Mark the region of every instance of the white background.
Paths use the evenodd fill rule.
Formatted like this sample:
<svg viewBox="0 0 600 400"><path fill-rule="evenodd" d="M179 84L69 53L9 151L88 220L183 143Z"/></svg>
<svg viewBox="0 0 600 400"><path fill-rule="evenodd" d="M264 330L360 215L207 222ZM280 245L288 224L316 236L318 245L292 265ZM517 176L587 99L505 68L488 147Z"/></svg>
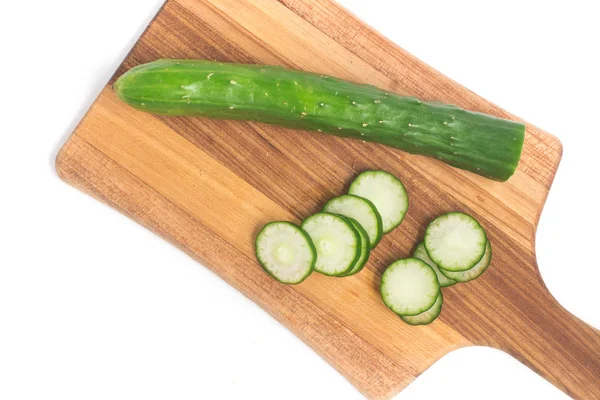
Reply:
<svg viewBox="0 0 600 400"><path fill-rule="evenodd" d="M158 8L162 0L36 0L4 3L0 28L0 130L0 399L232 399L239 398L282 399L360 399L361 395L317 355L263 311L178 250L116 212L59 181L52 164L57 151ZM565 307L589 323L600 328L597 286L600 276L597 192L600 138L600 64L597 41L600 36L597 1L447 0L342 0L343 4L407 50L471 89L559 137L565 146L564 158L540 224L537 245L540 267L547 286ZM400 394L397 399L481 399L530 398L563 399L568 397L516 361L497 350L472 348L450 353Z"/></svg>

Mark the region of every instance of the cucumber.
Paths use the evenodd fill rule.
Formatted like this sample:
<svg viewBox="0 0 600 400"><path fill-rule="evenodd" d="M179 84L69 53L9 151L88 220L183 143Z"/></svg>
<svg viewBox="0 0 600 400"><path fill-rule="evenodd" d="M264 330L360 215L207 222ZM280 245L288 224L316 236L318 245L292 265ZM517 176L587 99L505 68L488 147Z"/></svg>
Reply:
<svg viewBox="0 0 600 400"><path fill-rule="evenodd" d="M370 85L358 84L330 77L272 66L234 64L189 60L160 60L131 69L114 83L114 92L126 103L142 111L171 116L199 116L219 119L256 121L299 129L318 131L338 136L380 143L406 151L435 158L454 166L500 181L507 180L516 170L523 146L525 129L524 124L464 110L454 106L391 94Z"/></svg>
<svg viewBox="0 0 600 400"><path fill-rule="evenodd" d="M480 261L472 268L466 271L461 271L455 272L443 270L440 269L440 272L449 279L452 279L459 282L467 282L475 279L481 276L487 269L491 262L492 254L492 249L490 243L488 239L486 246L486 249L484 255Z"/></svg>
<svg viewBox="0 0 600 400"><path fill-rule="evenodd" d="M484 230L478 222L472 217L466 214L459 212L451 212L438 217L427 227L424 240L425 247L430 258L441 269L454 272L468 270L475 266L482 258L486 249L487 238Z"/></svg>
<svg viewBox="0 0 600 400"><path fill-rule="evenodd" d="M383 233L388 233L398 226L403 220L408 208L408 196L404 186L400 180L388 172L384 171L363 171L351 184L349 190L349 194L361 197L369 200L374 204L382 219L383 227Z"/></svg>
<svg viewBox="0 0 600 400"><path fill-rule="evenodd" d="M374 204L369 200L359 197L351 195L343 195L330 200L324 207L323 211L342 215L353 219L357 221L367 233L370 243L370 249L374 248L378 244L382 237L382 219Z"/></svg>
<svg viewBox="0 0 600 400"><path fill-rule="evenodd" d="M360 235L349 220L344 217L328 213L318 213L309 217L303 221L301 228L308 233L312 240L317 252L317 258L314 269L323 274L333 276L339 276L348 272L353 268L360 257L361 253L361 242Z"/></svg>
<svg viewBox="0 0 600 400"><path fill-rule="evenodd" d="M382 298L387 307L388 307L397 314L403 316L412 316L420 314L430 309L435 302L439 294L440 288L437 276L433 269L423 261L415 258L408 258L399 260L390 265L383 273L381 283L380 290Z"/></svg>
<svg viewBox="0 0 600 400"><path fill-rule="evenodd" d="M282 222L278 221L269 223L264 226L257 236L255 242L255 249L258 262L265 271L279 282L289 284L297 284L303 281L312 273L317 257L317 252L308 234L299 227L289 222Z"/></svg>
<svg viewBox="0 0 600 400"><path fill-rule="evenodd" d="M427 325L433 322L439 315L441 311L443 303L443 297L441 292L440 292L434 304L431 308L424 312L420 314L413 316L401 316L401 319L408 324L413 326L420 325Z"/></svg>
<svg viewBox="0 0 600 400"><path fill-rule="evenodd" d="M370 253L370 243L368 235L364 228L355 220L351 218L347 218L352 224L359 234L361 238L361 253L358 259L352 269L346 273L339 276L349 276L354 275L361 271L364 267L369 259Z"/></svg>
<svg viewBox="0 0 600 400"><path fill-rule="evenodd" d="M439 282L441 287L448 287L453 285L457 283L457 281L449 278L441 272L439 268L431 259L427 253L425 246L423 242L420 242L417 246L414 252L413 256L423 261L429 265L436 273Z"/></svg>

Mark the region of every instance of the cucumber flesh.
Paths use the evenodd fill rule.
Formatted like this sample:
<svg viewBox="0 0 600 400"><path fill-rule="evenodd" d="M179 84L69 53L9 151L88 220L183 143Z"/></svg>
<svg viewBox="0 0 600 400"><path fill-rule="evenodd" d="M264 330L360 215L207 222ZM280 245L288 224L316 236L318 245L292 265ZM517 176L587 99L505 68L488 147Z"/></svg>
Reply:
<svg viewBox="0 0 600 400"><path fill-rule="evenodd" d="M412 153L421 154L496 180L507 180L516 170L523 147L525 131L525 124L465 110L454 106L395 95L372 86L354 83L326 76L272 66L222 63L203 60L177 60L165 59L138 66L128 71L117 80L113 87L118 97L128 104L140 110L162 115L179 116L195 116L231 120L249 120L278 125L296 129L310 130L387 145Z"/></svg>
<svg viewBox="0 0 600 400"><path fill-rule="evenodd" d="M440 288L436 273L431 267L421 260L414 258L408 258L399 260L390 265L383 273L381 283L380 290L383 301L389 308L397 314L403 316L410 316L417 315L428 310L432 307L436 300L440 291Z"/></svg>
<svg viewBox="0 0 600 400"><path fill-rule="evenodd" d="M255 246L256 255L259 263L265 271L279 282L287 284L297 284L303 281L312 273L317 257L316 250L308 234L299 227L289 222L272 222L265 225L256 237Z"/></svg>
<svg viewBox="0 0 600 400"><path fill-rule="evenodd" d="M359 234L361 238L361 253L359 258L356 262L353 268L348 272L340 276L349 276L354 275L361 271L364 267L369 259L370 253L370 243L368 235L364 228L355 220L351 218L347 218L353 225Z"/></svg>
<svg viewBox="0 0 600 400"><path fill-rule="evenodd" d="M367 233L370 243L370 249L374 248L382 238L382 219L374 204L370 201L366 199L348 194L331 199L324 207L322 211L342 215L351 218L358 222Z"/></svg>
<svg viewBox="0 0 600 400"><path fill-rule="evenodd" d="M441 287L448 287L453 285L457 283L457 281L449 278L441 272L439 268L431 259L427 253L425 246L423 242L420 242L417 246L414 252L414 257L419 259L423 261L429 265L436 273L439 282Z"/></svg>
<svg viewBox="0 0 600 400"><path fill-rule="evenodd" d="M438 217L428 226L425 234L424 243L428 254L433 262L440 268L449 271L465 271L470 269L476 265L483 257L485 250L487 239L484 229L481 226L474 218L466 214L458 212L451 212Z"/></svg>
<svg viewBox="0 0 600 400"><path fill-rule="evenodd" d="M420 314L413 316L401 316L401 319L408 324L413 326L420 325L427 325L433 322L439 315L442 309L443 301L443 297L441 292L440 292L434 304L431 308L424 312Z"/></svg>
<svg viewBox="0 0 600 400"><path fill-rule="evenodd" d="M349 190L349 194L365 198L373 203L381 216L383 225L383 233L388 233L399 225L403 220L408 208L408 196L404 186L400 180L388 172L384 171L364 171L351 184Z"/></svg>
<svg viewBox="0 0 600 400"><path fill-rule="evenodd" d="M466 271L461 271L455 272L443 270L440 270L442 274L446 276L448 279L452 279L459 282L467 282L475 279L481 276L487 269L491 262L492 254L492 249L489 240L486 245L486 250L481 260L472 268Z"/></svg>
<svg viewBox="0 0 600 400"><path fill-rule="evenodd" d="M305 219L301 226L304 231L306 231L312 240L317 252L317 258L314 269L316 271L326 275L337 276L347 273L353 268L361 253L361 241L359 233L353 226L351 222L344 217L328 213L317 213Z"/></svg>

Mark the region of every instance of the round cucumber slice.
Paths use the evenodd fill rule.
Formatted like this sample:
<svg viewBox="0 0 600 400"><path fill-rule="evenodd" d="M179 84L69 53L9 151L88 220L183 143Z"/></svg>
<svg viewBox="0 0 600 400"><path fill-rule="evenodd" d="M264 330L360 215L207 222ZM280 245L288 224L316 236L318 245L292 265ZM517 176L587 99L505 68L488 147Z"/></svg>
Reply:
<svg viewBox="0 0 600 400"><path fill-rule="evenodd" d="M264 226L257 236L255 242L255 249L258 262L265 271L279 282L287 284L297 284L303 281L312 273L317 257L317 252L308 234L295 224L288 222L277 221L269 223Z"/></svg>
<svg viewBox="0 0 600 400"><path fill-rule="evenodd" d="M383 225L383 233L388 233L398 226L403 220L408 208L408 196L405 188L400 180L388 172L382 171L364 171L351 184L349 190L349 194L365 198L373 203L381 216Z"/></svg>
<svg viewBox="0 0 600 400"><path fill-rule="evenodd" d="M427 325L433 322L439 315L442 309L443 301L443 297L441 292L440 292L434 304L431 308L424 312L420 314L413 316L401 316L401 319L405 322L410 325Z"/></svg>
<svg viewBox="0 0 600 400"><path fill-rule="evenodd" d="M414 257L419 259L423 261L429 265L436 273L439 282L441 287L448 287L453 285L457 283L457 281L449 278L442 273L439 268L431 259L427 253L425 246L423 242L420 242L417 246L414 252Z"/></svg>
<svg viewBox="0 0 600 400"><path fill-rule="evenodd" d="M448 279L452 279L459 282L467 282L475 279L482 275L487 269L491 262L492 254L492 249L490 243L488 239L486 246L486 249L484 255L480 261L472 268L466 271L452 272L453 271L439 270L443 275L447 276Z"/></svg>
<svg viewBox="0 0 600 400"><path fill-rule="evenodd" d="M382 219L374 204L370 201L364 198L348 194L331 199L324 207L322 211L342 215L356 220L368 234L371 249L375 248L383 236Z"/></svg>
<svg viewBox="0 0 600 400"><path fill-rule="evenodd" d="M451 212L438 217L428 226L425 234L424 243L428 254L433 262L440 268L449 271L465 271L470 269L478 263L484 255L487 239L484 229L481 226L474 218L466 214L459 212Z"/></svg>
<svg viewBox="0 0 600 400"><path fill-rule="evenodd" d="M355 220L351 218L347 218L353 225L358 232L361 238L361 253L359 258L352 269L348 272L340 276L349 276L354 275L361 271L364 267L369 259L370 253L370 245L369 238L364 228Z"/></svg>
<svg viewBox="0 0 600 400"><path fill-rule="evenodd" d="M314 268L316 271L326 275L337 276L345 273L351 270L360 256L361 242L360 235L349 220L341 216L322 212L313 215L304 220L301 226L308 234L312 240L317 252L317 260Z"/></svg>
<svg viewBox="0 0 600 400"><path fill-rule="evenodd" d="M417 315L428 310L432 307L436 300L440 291L440 288L437 276L433 269L423 261L415 258L408 258L399 260L390 265L383 273L380 289L381 295L384 302L389 308L397 314L404 316L410 316Z"/></svg>

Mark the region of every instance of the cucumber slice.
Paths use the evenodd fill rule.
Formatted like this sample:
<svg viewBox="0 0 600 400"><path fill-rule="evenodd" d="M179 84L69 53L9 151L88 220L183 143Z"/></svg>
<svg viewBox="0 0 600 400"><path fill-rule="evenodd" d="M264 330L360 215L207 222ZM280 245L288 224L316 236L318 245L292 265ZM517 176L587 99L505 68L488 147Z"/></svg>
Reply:
<svg viewBox="0 0 600 400"><path fill-rule="evenodd" d="M383 273L380 290L383 301L389 308L397 314L404 316L414 316L426 311L432 307L436 300L440 291L440 288L437 276L433 269L423 261L415 258L408 258L399 260L390 265Z"/></svg>
<svg viewBox="0 0 600 400"><path fill-rule="evenodd" d="M347 194L331 199L324 207L323 211L326 212L342 215L356 220L368 234L371 250L378 244L382 237L382 218L374 204L370 201L364 198Z"/></svg>
<svg viewBox="0 0 600 400"><path fill-rule="evenodd" d="M301 226L308 234L311 238L315 246L317 253L317 259L314 269L323 274L333 276L339 276L351 270L360 256L361 242L360 235L349 220L344 217L328 213L317 213L305 219Z"/></svg>
<svg viewBox="0 0 600 400"><path fill-rule="evenodd" d="M265 271L279 282L287 284L297 284L303 281L312 273L317 257L317 252L308 234L295 224L288 222L272 222L265 225L256 237L255 244L255 249L258 262Z"/></svg>
<svg viewBox="0 0 600 400"><path fill-rule="evenodd" d="M368 235L364 228L355 220L351 218L347 218L353 225L359 234L361 238L361 253L359 258L352 269L348 272L340 276L348 276L356 274L362 270L366 264L370 255L370 243Z"/></svg>
<svg viewBox="0 0 600 400"><path fill-rule="evenodd" d="M443 303L443 299L442 292L440 292L434 304L431 308L424 312L420 314L413 316L401 316L401 319L408 324L413 326L420 325L427 325L433 322L439 315L441 311Z"/></svg>
<svg viewBox="0 0 600 400"><path fill-rule="evenodd" d="M402 221L408 208L408 197L404 186L401 181L391 174L384 171L365 171L358 176L352 183L349 189L349 194L365 198L373 203L381 216L383 225L383 233L388 233L398 226Z"/></svg>
<svg viewBox="0 0 600 400"><path fill-rule="evenodd" d="M491 243L487 240L486 249L484 255L480 261L472 268L466 271L453 272L440 269L440 272L448 278L460 282L467 282L475 279L482 275L491 263L492 253Z"/></svg>
<svg viewBox="0 0 600 400"><path fill-rule="evenodd" d="M451 212L438 217L429 225L426 231L424 241L425 247L432 261L440 268L449 271L465 271L470 269L476 265L483 257L485 250L487 239L484 229L481 226L474 218L466 214L459 212Z"/></svg>
<svg viewBox="0 0 600 400"><path fill-rule="evenodd" d="M436 273L439 282L441 287L448 287L453 285L457 283L457 281L449 278L441 272L439 268L431 259L427 253L425 246L423 242L420 242L417 246L414 252L414 257L419 259L423 261L429 265Z"/></svg>

